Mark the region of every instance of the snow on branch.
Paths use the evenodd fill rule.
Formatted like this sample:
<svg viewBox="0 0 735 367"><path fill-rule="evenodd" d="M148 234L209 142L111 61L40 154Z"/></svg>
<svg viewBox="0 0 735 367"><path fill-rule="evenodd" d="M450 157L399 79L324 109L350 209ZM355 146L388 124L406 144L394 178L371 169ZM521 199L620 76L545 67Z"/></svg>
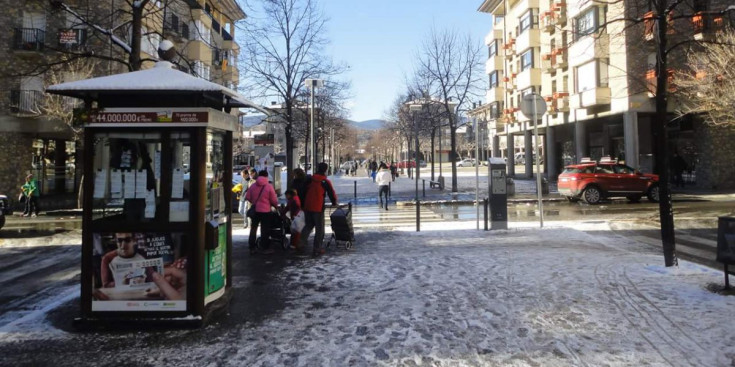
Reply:
<svg viewBox="0 0 735 367"><path fill-rule="evenodd" d="M99 32L109 37L113 43L121 48L129 54L133 52L131 46L121 39L113 34L112 30L106 29L100 26L89 21L78 13L62 2L56 3L61 7L67 12L71 14L79 20L85 24L93 28Z"/></svg>

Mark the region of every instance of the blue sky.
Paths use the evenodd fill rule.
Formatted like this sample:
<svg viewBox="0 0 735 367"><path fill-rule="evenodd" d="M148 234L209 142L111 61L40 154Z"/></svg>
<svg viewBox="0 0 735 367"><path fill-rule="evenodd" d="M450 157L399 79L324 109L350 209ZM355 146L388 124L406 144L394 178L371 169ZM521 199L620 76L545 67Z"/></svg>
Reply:
<svg viewBox="0 0 735 367"><path fill-rule="evenodd" d="M384 117L384 113L405 84L405 76L411 73L414 64L413 60L433 23L440 29L447 28L456 30L461 34L470 34L479 44L491 28L491 18L489 14L476 12L481 0L332 0L321 0L320 4L329 20L327 27L331 43L328 51L335 61L345 63L351 67L342 78L352 81L351 119L359 121Z"/></svg>

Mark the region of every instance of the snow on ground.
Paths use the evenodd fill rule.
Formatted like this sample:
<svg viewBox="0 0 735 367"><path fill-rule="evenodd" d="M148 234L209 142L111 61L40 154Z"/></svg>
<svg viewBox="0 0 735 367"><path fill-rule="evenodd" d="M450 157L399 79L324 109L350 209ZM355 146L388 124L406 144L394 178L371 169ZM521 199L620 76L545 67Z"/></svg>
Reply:
<svg viewBox="0 0 735 367"><path fill-rule="evenodd" d="M285 267L274 280L288 290L285 309L260 322L236 325L226 335L203 342L197 338L183 343L154 342L165 338L148 333L133 333L128 336L52 333L42 342L53 344L66 338L81 339L84 345L97 338L128 338L122 350L104 351L108 362L154 365L303 366L373 366L377 365L430 366L729 366L735 363L735 335L732 330L735 313L735 299L706 291L707 284L723 282L721 272L683 261L679 268L663 268L661 255L627 238L612 234L604 223L590 222L579 225L553 221L543 229L532 228L537 224L512 224L510 230L487 232L473 230L474 223L445 222L417 234L406 228L390 232L358 231L355 250L338 250L318 259L303 259ZM245 246L245 231L236 231L235 246ZM236 276L235 288L243 288L243 278ZM0 340L0 349L9 342L7 337Z"/></svg>

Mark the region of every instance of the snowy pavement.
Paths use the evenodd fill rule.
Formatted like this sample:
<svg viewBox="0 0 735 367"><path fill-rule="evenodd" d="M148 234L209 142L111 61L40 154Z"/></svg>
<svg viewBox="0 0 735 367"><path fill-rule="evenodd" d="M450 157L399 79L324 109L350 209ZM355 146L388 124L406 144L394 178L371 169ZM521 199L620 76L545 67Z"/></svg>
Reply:
<svg viewBox="0 0 735 367"><path fill-rule="evenodd" d="M723 282L721 272L684 261L678 268L664 268L662 256L648 247L610 232L606 222L550 222L545 229L536 229L532 223L513 223L509 231L489 232L475 231L473 222L437 222L418 234L411 225L391 231L358 230L356 247L352 251L336 250L319 259L297 258L290 260L261 288L270 291L284 289L284 306L262 318L241 320L235 317L248 309L231 308L230 315L201 330L158 332L73 333L56 329L43 317L31 317L0 329L0 365L32 364L37 365L338 366L730 366L735 363L735 298L710 292L706 287ZM235 230L233 237L236 244L235 301L260 303L271 294L248 294L251 278L244 275L251 264L274 261L244 256L246 231ZM49 308L41 303L39 314ZM61 296L52 305L65 300Z"/></svg>

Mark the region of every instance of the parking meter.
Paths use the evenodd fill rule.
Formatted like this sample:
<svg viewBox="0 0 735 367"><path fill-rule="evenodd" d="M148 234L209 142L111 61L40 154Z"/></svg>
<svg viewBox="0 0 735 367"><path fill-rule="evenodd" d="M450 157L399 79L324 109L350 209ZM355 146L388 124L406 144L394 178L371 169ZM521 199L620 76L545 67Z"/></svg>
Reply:
<svg viewBox="0 0 735 367"><path fill-rule="evenodd" d="M494 157L489 159L489 175L490 211L491 229L507 229L507 199L506 162L501 158Z"/></svg>

